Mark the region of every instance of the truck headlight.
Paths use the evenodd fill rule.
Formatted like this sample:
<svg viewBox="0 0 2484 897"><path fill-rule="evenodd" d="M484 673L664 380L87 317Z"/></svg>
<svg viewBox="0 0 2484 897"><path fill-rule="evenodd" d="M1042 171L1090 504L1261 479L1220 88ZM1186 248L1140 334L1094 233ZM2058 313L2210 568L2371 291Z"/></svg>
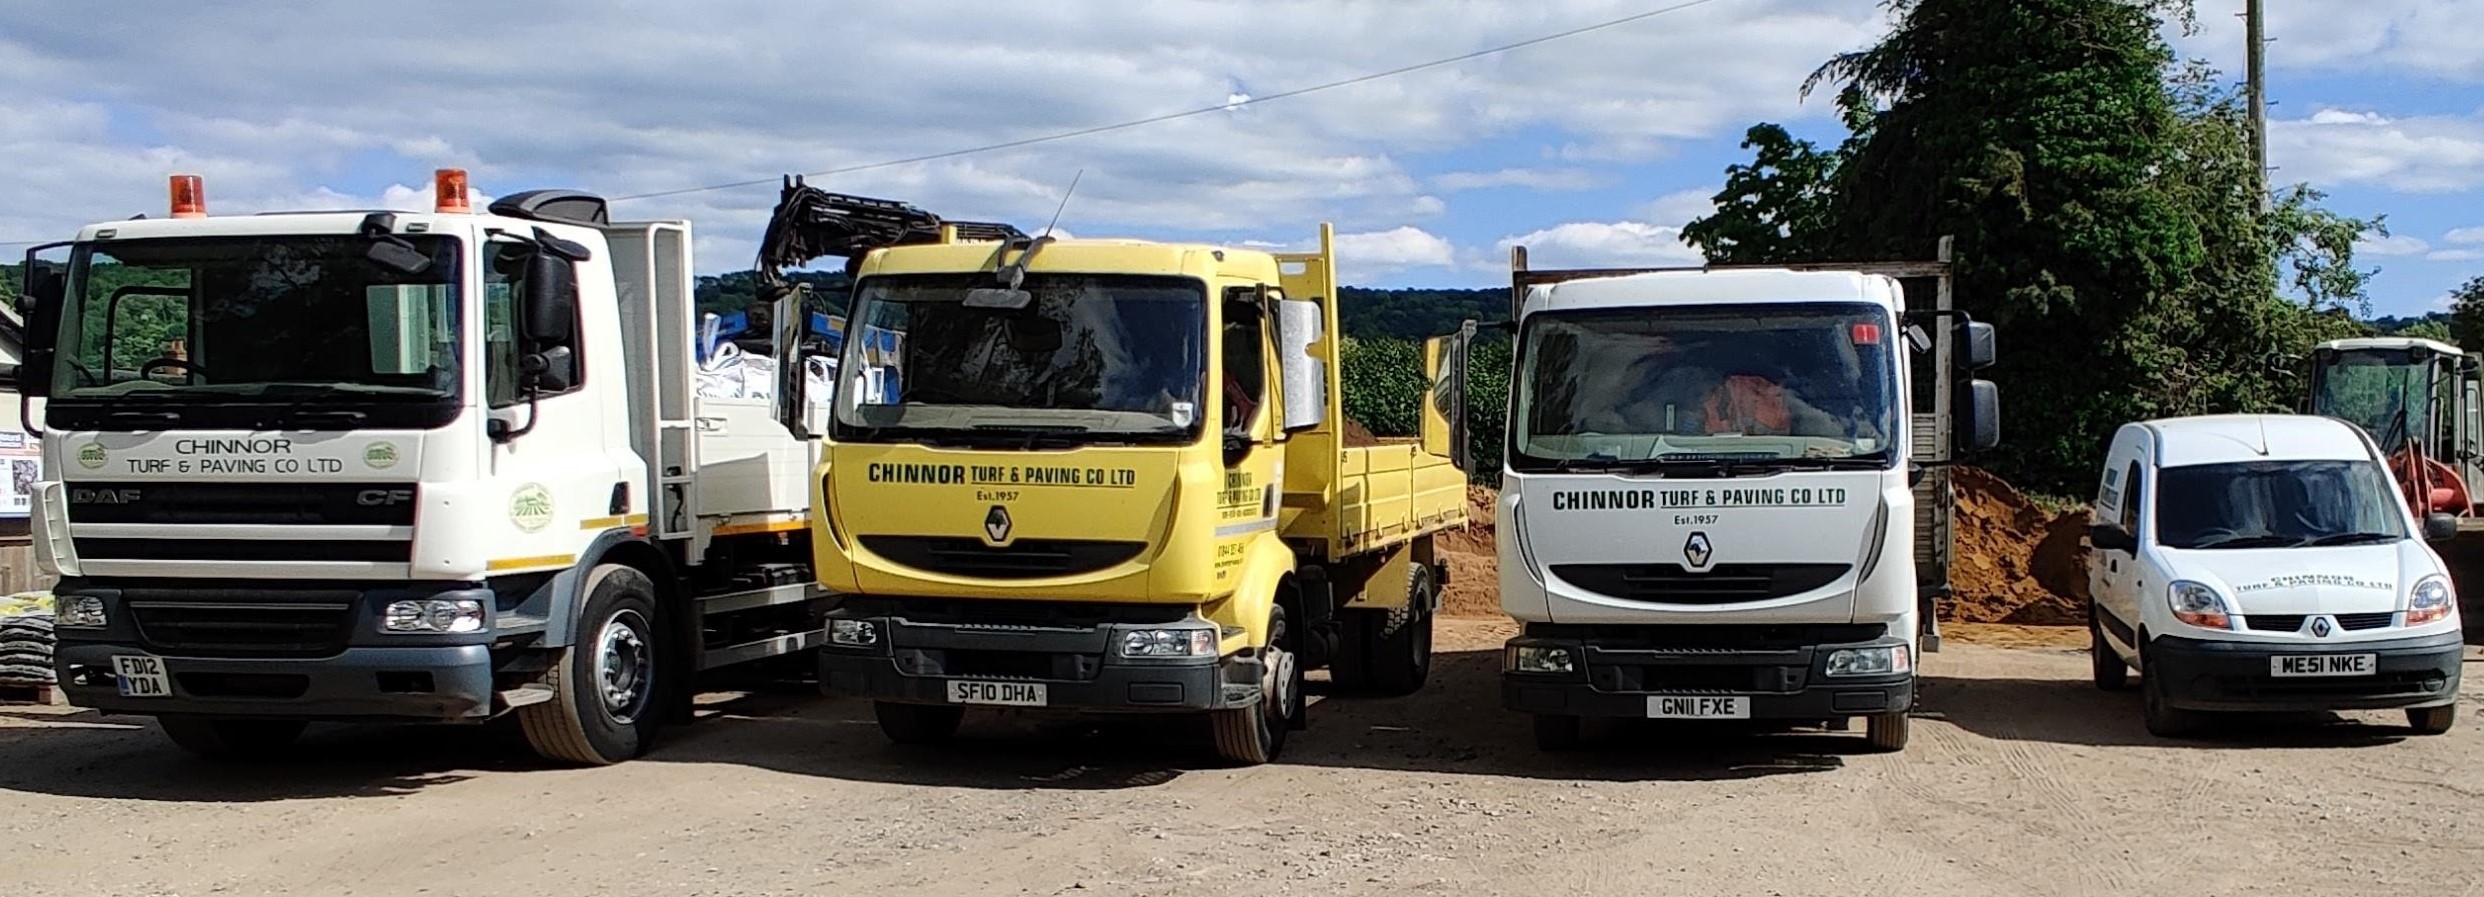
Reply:
<svg viewBox="0 0 2484 897"><path fill-rule="evenodd" d="M392 602L385 609L381 628L383 632L402 634L452 634L478 632L484 628L485 612L482 601L477 599L418 599Z"/></svg>
<svg viewBox="0 0 2484 897"><path fill-rule="evenodd" d="M56 628L98 629L108 626L108 617L104 603L98 596L73 596L59 600L56 608L53 623Z"/></svg>
<svg viewBox="0 0 2484 897"><path fill-rule="evenodd" d="M2436 575L2420 580L2411 591L2405 625L2414 626L2435 622L2447 618L2455 605L2455 597L2449 582L2443 577Z"/></svg>
<svg viewBox="0 0 2484 897"><path fill-rule="evenodd" d="M875 647L880 641L879 627L876 621L852 619L836 619L830 621L829 639L832 644L845 647Z"/></svg>
<svg viewBox="0 0 2484 897"><path fill-rule="evenodd" d="M1219 650L1215 630L1202 628L1175 628L1135 630L1125 632L1120 652L1123 657L1191 657L1216 656Z"/></svg>
<svg viewBox="0 0 2484 897"><path fill-rule="evenodd" d="M1560 646L1513 646L1508 651L1506 662L1510 670L1523 673L1568 674L1575 672L1576 664L1573 652L1569 648Z"/></svg>
<svg viewBox="0 0 2484 897"><path fill-rule="evenodd" d="M2214 589L2201 583L2188 581L2174 581L2169 588L2169 606L2176 619L2184 623L2201 628L2224 630L2233 628L2229 610Z"/></svg>
<svg viewBox="0 0 2484 897"><path fill-rule="evenodd" d="M1833 677L1847 677L1897 674L1911 671L1911 650L1905 645L1839 649L1832 652L1826 661L1826 675Z"/></svg>

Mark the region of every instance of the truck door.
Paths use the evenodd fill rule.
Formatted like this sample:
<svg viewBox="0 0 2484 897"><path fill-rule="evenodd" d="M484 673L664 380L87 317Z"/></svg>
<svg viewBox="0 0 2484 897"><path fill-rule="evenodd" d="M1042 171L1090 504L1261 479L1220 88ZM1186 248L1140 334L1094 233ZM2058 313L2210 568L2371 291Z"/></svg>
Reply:
<svg viewBox="0 0 2484 897"><path fill-rule="evenodd" d="M1219 586L1232 586L1241 572L1245 548L1251 539L1276 527L1284 454L1278 444L1280 395L1271 385L1271 374L1276 370L1272 320L1277 293L1271 287L1252 285L1225 288L1218 312L1220 340L1218 381L1213 385L1219 398L1218 424L1226 477L1217 498L1216 581Z"/></svg>

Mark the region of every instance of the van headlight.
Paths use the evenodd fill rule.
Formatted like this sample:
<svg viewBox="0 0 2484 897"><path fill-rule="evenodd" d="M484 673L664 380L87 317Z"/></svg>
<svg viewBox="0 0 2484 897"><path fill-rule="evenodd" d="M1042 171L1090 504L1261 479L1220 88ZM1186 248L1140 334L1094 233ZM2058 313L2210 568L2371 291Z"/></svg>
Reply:
<svg viewBox="0 0 2484 897"><path fill-rule="evenodd" d="M2455 606L2455 594L2447 578L2434 574L2418 582L2411 591L2405 625L2414 626L2440 621L2447 618Z"/></svg>
<svg viewBox="0 0 2484 897"><path fill-rule="evenodd" d="M2207 629L2228 630L2232 628L2232 619L2228 608L2214 589L2202 583L2187 581L2174 581L2169 587L2169 606L2176 619L2186 624Z"/></svg>

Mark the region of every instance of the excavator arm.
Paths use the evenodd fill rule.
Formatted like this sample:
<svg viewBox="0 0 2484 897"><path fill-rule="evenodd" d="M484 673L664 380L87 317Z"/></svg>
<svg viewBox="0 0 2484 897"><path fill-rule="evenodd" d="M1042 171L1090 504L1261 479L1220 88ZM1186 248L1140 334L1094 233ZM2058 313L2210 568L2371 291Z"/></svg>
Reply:
<svg viewBox="0 0 2484 897"><path fill-rule="evenodd" d="M787 176L777 205L761 238L756 268L762 287L783 287L783 270L798 267L824 256L843 256L847 275L851 276L871 249L937 241L944 225L954 228L960 240L1023 241L1029 237L1014 226L1003 223L948 221L908 203L827 192L807 185L800 176Z"/></svg>

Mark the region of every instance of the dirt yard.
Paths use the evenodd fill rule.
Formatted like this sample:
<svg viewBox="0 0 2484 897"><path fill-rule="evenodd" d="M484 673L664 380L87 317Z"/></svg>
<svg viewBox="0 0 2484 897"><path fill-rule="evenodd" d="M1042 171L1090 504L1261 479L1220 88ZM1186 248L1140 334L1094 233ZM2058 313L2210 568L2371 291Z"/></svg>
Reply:
<svg viewBox="0 0 2484 897"><path fill-rule="evenodd" d="M2014 894L2391 893L2460 895L2484 881L2484 684L2469 676L2466 726L2440 738L2410 738L2391 714L2271 721L2206 744L2161 743L2143 733L2136 695L2099 693L2084 683L2085 660L2070 650L1957 646L1926 659L1926 697L1911 749L1894 757L1857 753L1855 733L1738 734L1708 728L1622 732L1582 756L1537 754L1523 719L1497 708L1494 652L1507 624L1448 621L1437 680L1412 699L1320 701L1278 764L1218 769L1183 731L1029 727L998 716L971 717L965 742L938 750L900 750L883 742L861 703L796 695L757 695L723 702L644 761L598 770L546 769L495 730L341 728L319 732L284 763L223 769L177 753L144 721L55 708L0 707L0 816L15 825L21 852L0 868L0 894L19 895L979 895Z"/></svg>

